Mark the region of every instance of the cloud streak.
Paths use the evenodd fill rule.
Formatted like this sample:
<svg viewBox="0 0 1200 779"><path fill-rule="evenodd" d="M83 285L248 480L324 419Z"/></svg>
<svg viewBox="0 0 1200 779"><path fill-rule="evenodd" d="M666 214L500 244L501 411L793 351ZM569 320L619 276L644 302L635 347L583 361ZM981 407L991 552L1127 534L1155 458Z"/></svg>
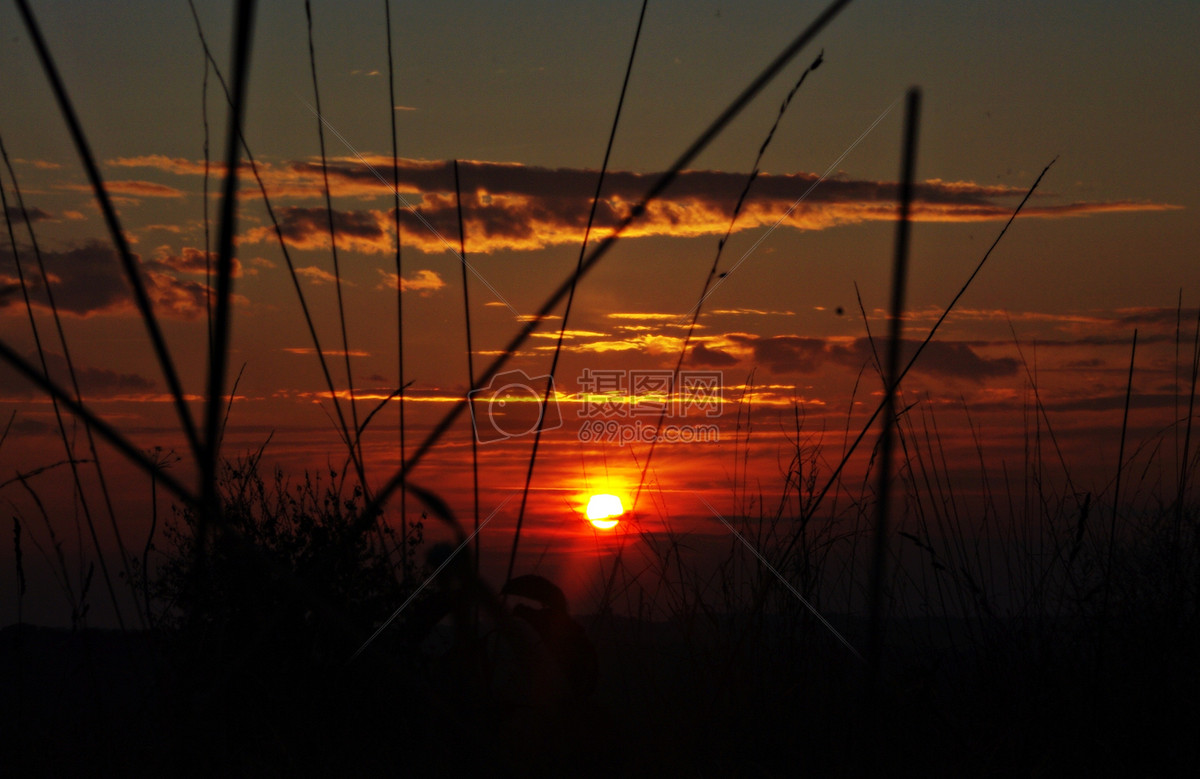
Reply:
<svg viewBox="0 0 1200 779"><path fill-rule="evenodd" d="M757 364L766 365L774 374L812 374L830 365L857 370L874 359L870 341L864 337L849 339L818 338L793 335L783 335L766 337L748 334L730 334L727 338L740 349L749 351L751 359ZM1016 375L1020 365L1017 359L1009 357L994 358L981 356L968 343L936 340L928 343L914 367L914 371L949 378L964 379L981 383L989 379ZM903 339L900 362L907 364L921 342Z"/></svg>
<svg viewBox="0 0 1200 779"><path fill-rule="evenodd" d="M543 167L479 161L460 161L468 251L534 250L581 241L598 173L594 170ZM758 174L734 231L760 229L777 223L800 230L820 230L847 224L896 219L897 183L836 176L822 181L799 205L793 206L820 178L817 173ZM745 179L745 173L694 170L683 172L662 197L625 231L628 237L657 236L688 237L722 235ZM930 222L975 222L1008 219L1022 188L933 179L917 184L912 219ZM457 236L452 167L446 162L401 159L397 189L440 235ZM334 158L328 167L332 195L383 203L391 191L376 175L391 181L392 162L389 157L366 155L373 171L356 159ZM386 207L335 211L334 226L339 233L339 246L367 253L393 252L392 213ZM660 174L614 171L607 174L602 199L598 205L593 236L601 239L626 218ZM272 198L315 199L323 196L320 163L306 160L259 167L269 194ZM1046 203L1047 195L1038 195L1039 201L1024 208L1025 217L1061 218L1120 212L1172 210L1172 204L1128 200ZM296 248L309 249L328 247L328 221L322 208L282 205L279 210L285 241ZM445 252L445 243L406 208L401 212L404 245L428 253ZM109 161L116 167L148 167L180 175L202 174L203 163L153 155ZM273 229L256 227L243 237L250 242L274 240Z"/></svg>
<svg viewBox="0 0 1200 779"><path fill-rule="evenodd" d="M104 185L109 195L135 197L182 198L186 195L182 190L153 182L138 180L120 180L118 181L107 181ZM93 192L92 186L83 184L65 184L59 185L60 189L83 192Z"/></svg>
<svg viewBox="0 0 1200 779"><path fill-rule="evenodd" d="M135 373L123 373L109 369L75 365L75 374L80 386L80 391L84 398L140 397L152 391L156 382ZM0 371L0 398L13 399L28 399L36 397L44 397L44 393L23 377L6 367ZM50 378L60 386L70 387L70 375L65 358L60 354L46 353L46 362ZM32 352L25 355L26 361L40 368L41 364L37 354Z"/></svg>

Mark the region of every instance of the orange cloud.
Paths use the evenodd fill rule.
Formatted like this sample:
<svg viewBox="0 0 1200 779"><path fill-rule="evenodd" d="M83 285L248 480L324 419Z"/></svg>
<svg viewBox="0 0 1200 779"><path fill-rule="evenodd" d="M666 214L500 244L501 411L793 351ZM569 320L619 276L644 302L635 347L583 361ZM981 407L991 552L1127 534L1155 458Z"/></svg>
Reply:
<svg viewBox="0 0 1200 779"><path fill-rule="evenodd" d="M401 279L400 284L401 292L416 292L424 298L447 285L439 274L432 270L422 269L417 271L412 277ZM378 269L382 279L376 289L395 289L396 285L397 275Z"/></svg>
<svg viewBox="0 0 1200 779"><path fill-rule="evenodd" d="M205 163L201 161L195 161L184 158L174 158L155 154L128 158L126 157L117 158L106 161L107 166L114 167L151 168L179 175L202 175L205 171ZM211 160L208 164L209 175L219 176L224 174L224 164Z"/></svg>
<svg viewBox="0 0 1200 779"><path fill-rule="evenodd" d="M581 353L597 353L634 351L652 355L677 353L683 344L683 339L678 337L650 334L643 334L626 338L602 340L594 340L563 344L562 351ZM545 351L554 350L556 345L535 346L535 349Z"/></svg>
<svg viewBox="0 0 1200 779"><path fill-rule="evenodd" d="M372 356L370 352L364 350L352 349L348 351L333 349L322 349L323 354L327 356L341 356L364 357ZM312 355L317 353L314 347L289 347L283 349L284 352L299 355Z"/></svg>
<svg viewBox="0 0 1200 779"><path fill-rule="evenodd" d="M588 338L600 337L601 338L609 337L609 333L605 333L583 330L567 330L561 332L561 336L565 339ZM535 332L529 335L533 338L556 339L560 338L560 331L556 330L547 332Z"/></svg>
<svg viewBox="0 0 1200 779"><path fill-rule="evenodd" d="M258 196L259 189L253 173L255 167L270 198L315 199L324 197L324 183L319 162L303 161L278 164L263 160L256 160L253 169L247 161L242 162L239 171L242 197L251 199ZM205 172L205 161L168 157L164 155L142 155L134 157L122 157L109 160L105 163L111 167L134 168L148 168L180 176L203 176ZM348 179L334 170L330 177L330 194L336 197L374 198L391 193L391 189L372 175L365 179ZM217 181L225 175L224 164L211 159L208 164L208 175ZM401 182L400 192L415 196L418 191ZM210 181L210 193L217 191ZM390 161L387 169L390 175Z"/></svg>
<svg viewBox="0 0 1200 779"><path fill-rule="evenodd" d="M105 189L111 195L122 195L132 197L182 198L186 194L179 189L152 182L137 180L105 181ZM93 192L90 185L77 184L58 185L62 189L85 192Z"/></svg>
<svg viewBox="0 0 1200 779"><path fill-rule="evenodd" d="M14 158L14 162L31 165L35 168L49 170L57 170L63 167L61 164L45 160L31 160L18 158Z"/></svg>
<svg viewBox="0 0 1200 779"><path fill-rule="evenodd" d="M467 251L532 250L581 241L598 172L584 169L554 169L510 163L460 161ZM860 222L896 219L897 183L835 176L824 180L814 173L758 174L734 231L784 226L807 231ZM737 196L746 181L745 173L687 170L626 231L627 237L724 235ZM367 154L361 158L331 158L326 165L332 196L380 201L383 208L334 212L340 246L367 253L393 252L392 158ZM407 205L400 210L403 245L436 254L457 246L458 225L452 168L448 162L400 159L394 184ZM931 179L916 185L912 219L933 222L969 222L1007 219L1023 188ZM593 226L593 239L611 235L660 175L615 170L607 175ZM315 199L325 194L320 161L307 160L278 164L258 163L270 198ZM1040 194L1022 213L1028 217L1057 218L1119 212L1172 210L1172 204L1128 200L1046 203L1050 195ZM328 246L328 220L321 208L282 206L278 208L285 241L298 249ZM203 172L203 164L159 155L111 160L110 165L154 168L183 176ZM247 241L274 240L271 228L256 228L245 235Z"/></svg>
<svg viewBox="0 0 1200 779"><path fill-rule="evenodd" d="M307 267L296 267L295 272L299 275L308 279L313 285L330 284L334 283L338 280L335 275L316 266L309 266ZM352 286L352 283L342 278L341 284Z"/></svg>

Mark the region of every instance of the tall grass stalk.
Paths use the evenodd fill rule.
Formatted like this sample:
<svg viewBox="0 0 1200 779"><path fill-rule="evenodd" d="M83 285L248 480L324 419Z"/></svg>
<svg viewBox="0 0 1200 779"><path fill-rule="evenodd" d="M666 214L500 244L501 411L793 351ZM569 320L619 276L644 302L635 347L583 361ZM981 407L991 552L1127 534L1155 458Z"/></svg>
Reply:
<svg viewBox="0 0 1200 779"><path fill-rule="evenodd" d="M72 414L91 426L100 437L113 447L133 465L148 474L157 474L161 482L186 505L195 506L202 500L189 488L173 477L161 473L155 464L123 435L50 379L41 371L30 363L0 338L0 358L18 373L48 396L54 398Z"/></svg>
<svg viewBox="0 0 1200 779"><path fill-rule="evenodd" d="M525 512L545 421L545 415L552 394L559 361L572 307L578 279L582 268L618 127L643 25L648 0L643 0L625 73L591 205L580 248L574 275L567 294L562 320L541 402L529 458L521 500L519 507L505 580L506 584L512 580Z"/></svg>
<svg viewBox="0 0 1200 779"><path fill-rule="evenodd" d="M896 378L896 382L901 382L914 365L922 352L931 341L940 327L961 297L967 290L1041 181L1057 159L1057 156L1043 170L1031 186L981 260L936 321L910 358L905 367ZM835 468L814 500L813 511L819 506L830 489L838 480L842 471L855 451L872 427L887 402L885 398L876 408L850 446L846 448L841 460Z"/></svg>
<svg viewBox="0 0 1200 779"><path fill-rule="evenodd" d="M718 242L714 258L696 303L690 311L691 320L673 370L667 398L656 421L655 434L651 439L644 462L639 466L640 476L632 502L631 512L636 512L652 463L658 437L657 432L661 430L678 387L682 367L692 340L704 302L714 288L724 248L732 232L753 184L759 173L759 166L791 101L810 73L822 64L823 50L803 72L784 98L751 166L750 172L735 203L726 232ZM746 498L743 491L740 509L736 492L738 466L736 444L741 438L741 403L739 403L735 434L734 499L735 512L747 513ZM746 403L746 446L742 457L749 458L750 414L751 405ZM623 561L624 546L619 549L612 563L614 574ZM760 586L760 591L765 598L766 589ZM743 476L747 466L743 461ZM746 399L749 386L742 397Z"/></svg>
<svg viewBox="0 0 1200 779"><path fill-rule="evenodd" d="M879 458L876 523L874 527L871 575L868 656L872 686L878 683L883 643L883 620L888 537L890 518L892 463L896 413L896 396L901 376L899 372L910 238L910 214L913 197L921 93L913 87L907 95L896 235L888 345L884 374L886 383Z"/></svg>
<svg viewBox="0 0 1200 779"><path fill-rule="evenodd" d="M1118 519L1121 507L1120 500L1123 473L1125 462L1125 448L1138 336L1138 332L1136 328L1133 334L1121 429L1114 489L1113 505L1108 544L1108 552L1104 572L1104 594L1101 612L1102 620L1098 642L1098 661L1103 656L1111 593L1111 587L1114 571L1114 560L1116 547Z"/></svg>
<svg viewBox="0 0 1200 779"><path fill-rule="evenodd" d="M0 449L3 449L3 446L11 431L17 415L16 409L14 410L5 424L2 432L0 432Z"/></svg>
<svg viewBox="0 0 1200 779"><path fill-rule="evenodd" d="M202 499L204 506L198 517L191 586L203 589L208 583L208 542L211 521L224 525L218 486L222 400L224 396L231 336L231 304L235 238L237 227L238 170L240 166L239 140L244 116L254 13L254 0L239 0L235 10L231 71L232 93L227 118L225 168L217 231L216 281L212 347L207 364L207 388L204 417L204 448L200 463Z"/></svg>
<svg viewBox="0 0 1200 779"><path fill-rule="evenodd" d="M230 130L245 153L246 159L257 184L296 292L308 330L337 418L337 426L365 493L367 487L364 466L358 454L360 448L358 443L366 423L375 412L361 425L357 425L352 433L343 413L338 394L292 259L257 165L239 123ZM210 50L194 4L189 0L197 34L206 57L223 89L231 115L236 114L235 95L225 80ZM386 543L380 521L381 514L376 511L368 516L362 527L373 527L379 535L381 543ZM205 512L201 512L198 530L203 536L207 521ZM196 554L203 554L204 544L196 544ZM326 613L326 607L316 602L317 608ZM236 156L236 147L229 149L230 156ZM214 485L212 479L205 479L206 486ZM220 351L228 351L226 344ZM212 503L212 492L207 499ZM335 624L342 624L340 620L335 619ZM318 120L323 121L318 111Z"/></svg>
<svg viewBox="0 0 1200 779"><path fill-rule="evenodd" d="M26 0L16 0L24 24L36 49L39 60L54 93L118 254L119 259L134 296L134 301L149 335L156 359L163 373L185 436L198 463L204 461L204 448L197 433L196 427L185 401L179 378L147 293L138 261L132 254L129 244L82 127L36 19Z"/></svg>
<svg viewBox="0 0 1200 779"><path fill-rule="evenodd" d="M237 4L234 31L232 76L233 88L227 120L225 169L218 225L213 346L209 364L205 420L206 459L204 464L206 489L215 487L215 472L219 454L219 421L225 389L225 380L228 370L228 355L231 338L231 304L235 238L237 230L237 205L238 173L240 166L239 140L244 116L252 35L254 3L250 0L242 0Z"/></svg>
<svg viewBox="0 0 1200 779"><path fill-rule="evenodd" d="M56 426L72 476L74 490L86 523L118 624L123 632L127 628L96 529L90 502L83 488L59 402L52 397L51 401L56 421ZM4 143L0 136L0 152L12 182L20 215L28 230L42 282L48 297L76 397L81 399L81 394L54 300L50 278L46 271L34 229ZM44 347L33 309L28 286L16 242L16 234L11 221L8 199L0 182L0 206L3 210L11 248L26 311L42 373L48 377L50 373ZM94 441L89 427L85 425L89 442L109 514L110 524L113 530L126 576L130 573L128 556L116 520L103 471L96 456Z"/></svg>
<svg viewBox="0 0 1200 779"><path fill-rule="evenodd" d="M1189 476L1192 469L1191 458L1191 445L1197 385L1200 374L1200 305L1197 309L1197 319L1193 344L1193 355L1188 400L1188 407L1179 472L1177 496L1174 505L1174 518L1171 541L1171 553L1172 589L1173 595L1181 595L1184 585L1180 577L1182 562L1182 537Z"/></svg>
<svg viewBox="0 0 1200 779"><path fill-rule="evenodd" d="M1036 370L1036 350L1035 354L1035 364L1032 370L1021 346L1010 318L1008 322L1013 339L1013 344L1029 382L1029 386L1033 394L1035 412L1045 424L1045 428L1063 472L1069 490L1073 493L1078 493L1071 476L1070 469L1062 450L1039 391ZM1038 430L1040 436L1040 426Z"/></svg>
<svg viewBox="0 0 1200 779"><path fill-rule="evenodd" d="M477 380L478 386L486 386L548 315L558 306L580 280L605 257L631 224L641 218L649 204L658 199L680 174L803 49L822 30L849 4L850 0L835 0L799 35L724 109L651 187L649 191L596 247L574 273L560 284L533 316L529 317ZM438 440L449 430L467 406L465 399L457 402L431 430L409 458L377 492L366 508L365 516L378 515L383 505ZM359 524L365 527L365 520Z"/></svg>
<svg viewBox="0 0 1200 779"><path fill-rule="evenodd" d="M397 137L395 71L393 60L392 24L390 10L391 0L384 0L389 92L388 110L391 130L393 212L395 239L396 298L397 324L397 366L399 394L398 399L398 447L399 459L403 464L406 450L404 331L403 277L402 258L402 238L400 210L398 141ZM406 583L410 577L408 554L407 485L401 484L399 502L401 567L402 578Z"/></svg>
<svg viewBox="0 0 1200 779"><path fill-rule="evenodd" d="M463 217L458 159L453 161L454 182L460 247L459 254L463 296L468 386L466 399L469 404L473 404L476 387L473 358L474 352L472 338L471 316L465 244L465 223ZM479 575L481 541L480 536L478 438L477 431L472 428L470 432L471 446L471 463L474 525L473 526L475 576Z"/></svg>
<svg viewBox="0 0 1200 779"><path fill-rule="evenodd" d="M262 178L257 162L240 127L238 138L246 160L261 195L278 244L299 302L310 340L313 345L327 390L334 408L338 430L344 444L357 463L356 431L352 433L342 408L325 353L320 341L310 309L280 224ZM226 104L233 107L233 96L219 66L213 57L193 1L189 0L198 38L207 59L223 91Z"/></svg>
<svg viewBox="0 0 1200 779"><path fill-rule="evenodd" d="M811 72L823 63L823 50L817 57L801 74L780 105L773 123L759 148L750 172L734 206L726 232L718 242L714 258L697 301L691 312L691 320L673 370L668 400L663 406L656 423L655 434L650 443L633 503L636 507L646 475L652 461L658 437L657 433L662 429L670 404L670 399L678 389L681 370L693 337L703 305L718 278L717 274L724 248L732 232L753 184L760 172L759 166L793 98Z"/></svg>
<svg viewBox="0 0 1200 779"><path fill-rule="evenodd" d="M209 183L211 170L210 131L208 115L208 91L210 66L206 52L203 58L204 72L201 91L201 113L204 137L203 142L204 170L203 174L202 195L205 270L205 301L207 350L208 360L212 360L214 344L213 319L213 301L211 292L213 286L210 218L209 209ZM195 10L193 5L192 10L194 15Z"/></svg>
<svg viewBox="0 0 1200 779"><path fill-rule="evenodd" d="M36 472L20 473L15 478L30 497L44 524L54 553L53 561L31 531L29 535L56 577L56 581L62 588L71 609L71 624L73 628L78 626L86 612L86 590L81 561L79 581L81 594L77 597L71 582L71 572L63 551L63 542L59 540L40 496L29 483L29 479L38 474ZM20 513L16 512L14 518Z"/></svg>
<svg viewBox="0 0 1200 779"><path fill-rule="evenodd" d="M305 0L306 27L307 31L309 59L317 122L323 189L334 274L335 290L351 414L351 419L356 435L351 445L356 450L354 459L363 488L367 488L364 465L362 458L361 439L357 432L360 428L358 418L354 384L351 366L340 267L327 165L324 132L324 117L322 113L313 40L311 2Z"/></svg>
<svg viewBox="0 0 1200 779"><path fill-rule="evenodd" d="M62 319L48 274L32 222L29 218L20 187L3 141L0 137L0 152L13 183L14 192L29 234L30 242L39 273L44 282L46 297L75 398L82 404L82 394L71 350L63 328ZM117 546L127 575L129 571L129 556L119 529L106 475L99 456L91 426L84 422L84 431L92 461L95 467L98 483ZM61 434L64 430L56 402L55 409ZM46 366L43 358L42 364L44 371ZM84 501L81 494L79 500Z"/></svg>
<svg viewBox="0 0 1200 779"><path fill-rule="evenodd" d="M154 547L154 537L158 523L158 481L157 474L152 474L150 479L151 485L151 522L142 554L141 563L142 592L147 622L152 629L154 625L151 603L150 583L151 579L149 559L150 552ZM163 453L160 447L156 447L154 462L162 469L180 460L172 451Z"/></svg>
<svg viewBox="0 0 1200 779"><path fill-rule="evenodd" d="M16 578L17 604L17 624L23 627L24 601L26 590L26 582L21 541L21 525L19 516L13 515L13 531L14 559Z"/></svg>

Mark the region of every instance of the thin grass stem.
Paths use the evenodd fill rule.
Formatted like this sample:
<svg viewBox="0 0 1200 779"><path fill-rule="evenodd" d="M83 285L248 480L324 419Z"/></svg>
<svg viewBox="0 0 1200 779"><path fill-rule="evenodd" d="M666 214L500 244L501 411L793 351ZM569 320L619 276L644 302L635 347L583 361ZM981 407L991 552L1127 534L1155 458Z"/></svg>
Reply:
<svg viewBox="0 0 1200 779"><path fill-rule="evenodd" d="M52 397L51 401L55 417L57 430L71 471L75 495L84 517L95 552L100 563L102 576L120 629L125 632L126 625L96 529L91 507L84 489L58 401ZM42 371L47 377L50 373L43 343L33 310L27 282L18 250L7 198L0 182L0 206L3 210L15 267L38 357ZM18 201L18 209L31 237L38 263L43 285L53 303L52 283L46 273L31 222L3 141L0 136L0 153L11 178ZM130 574L128 560L110 504L110 520L115 533L126 575ZM68 353L66 359L73 382L76 376ZM101 471L101 485L106 486ZM55 307L55 318L58 323L57 311ZM78 383L75 388L78 397ZM60 337L62 332L59 322Z"/></svg>
<svg viewBox="0 0 1200 779"><path fill-rule="evenodd" d="M1098 659L1102 658L1109 611L1111 588L1114 571L1114 564L1122 478L1125 459L1124 455L1135 363L1138 333L1135 328L1132 341L1129 367L1121 430L1114 490L1113 507L1110 528L1107 558L1104 575L1104 590L1103 605L1101 611L1102 619L1098 644Z"/></svg>
<svg viewBox="0 0 1200 779"><path fill-rule="evenodd" d="M890 508L893 445L895 436L896 396L901 376L899 372L910 238L910 214L913 197L921 95L919 89L913 88L907 94L903 152L892 288L891 311L885 368L886 385L880 447L876 521L874 526L872 562L870 581L870 598L868 654L872 687L878 684L883 643L883 619Z"/></svg>
<svg viewBox="0 0 1200 779"><path fill-rule="evenodd" d="M670 390L672 394L677 391L682 367L695 332L704 301L708 298L715 282L724 248L732 232L753 184L759 173L759 166L791 101L810 73L823 63L823 50L818 56L802 73L781 104L774 121L758 151L750 172L735 204L726 232L718 243L715 255L697 302L690 311L691 320L674 368ZM661 429L671 402L664 403L656 423L655 434L651 439L646 459L633 502L636 508L644 484L647 470L651 465L658 438L657 432Z"/></svg>
<svg viewBox="0 0 1200 779"><path fill-rule="evenodd" d="M528 497L545 422L545 416L551 395L554 391L554 382L576 290L576 284L573 280L569 290L541 404L527 468L505 580L506 585L512 578ZM641 32L648 0L643 1L627 65L603 160L593 196L576 266L576 280L583 264L618 126Z"/></svg>
<svg viewBox="0 0 1200 779"><path fill-rule="evenodd" d="M528 317L517 333L477 380L478 385L485 386L498 373L541 322L567 295L572 287L604 258L628 228L644 214L649 204L657 200L669 186L795 56L849 4L850 0L835 0L760 73L697 138L656 182L631 211L595 249L575 272L560 284L533 316ZM377 514L384 503L406 478L409 473L450 428L467 407L465 399L456 403L430 431L422 443L375 495L363 515Z"/></svg>
<svg viewBox="0 0 1200 779"><path fill-rule="evenodd" d="M393 213L396 246L395 252L397 325L398 407L399 411L398 432L399 460L404 461L406 446L404 340L403 274L402 265L402 238L400 210L398 147L396 113L395 67L393 61L392 27L390 10L391 0L384 0L385 20L387 44L390 125L391 129ZM407 485L400 484L400 524L401 574L404 581L408 581L410 575L408 555Z"/></svg>
<svg viewBox="0 0 1200 779"><path fill-rule="evenodd" d="M353 429L359 430L357 407L348 340L341 273L328 173L323 120L317 74L312 28L311 0L305 0L305 8L310 70L316 111L324 198L326 208L338 314ZM354 462L358 465L359 477L365 491L367 487L362 457L361 440L357 434L350 444L357 452Z"/></svg>
<svg viewBox="0 0 1200 779"><path fill-rule="evenodd" d="M204 450L189 409L185 402L179 378L156 317L141 275L140 264L131 251L128 241L77 115L36 19L26 0L17 0L18 9L37 51L40 62L53 91L117 251L123 270L132 290L135 304L146 328L158 363L163 373L185 436L198 462L204 462Z"/></svg>
<svg viewBox="0 0 1200 779"><path fill-rule="evenodd" d="M474 353L472 337L471 316L465 245L465 223L463 217L458 159L453 161L454 181L460 245L459 256L462 279L468 383L467 402L474 405L476 385L474 377L473 357ZM477 578L479 573L479 560L481 539L479 537L480 525L479 496L478 439L476 428L472 427L470 436L471 440L471 453L474 531L472 536L474 540L474 570ZM472 420L476 416L472 413Z"/></svg>
<svg viewBox="0 0 1200 779"><path fill-rule="evenodd" d="M32 383L48 396L54 398L74 415L93 427L100 436L136 466L148 474L154 475L185 504L198 509L203 501L178 480L162 472L145 454L126 439L123 435L60 387L26 360L2 339L0 339L0 359Z"/></svg>
<svg viewBox="0 0 1200 779"><path fill-rule="evenodd" d="M306 325L337 419L337 426L355 462L355 467L361 471L362 467L357 458L357 447L352 445L353 437L348 423L342 410L337 391L305 296L280 224L267 192L258 166L244 135L239 127L239 139L248 164L257 184L274 231L305 320ZM223 76L220 68L213 57L193 2L188 0L200 43L224 93L227 104L232 105L233 98L229 87Z"/></svg>
<svg viewBox="0 0 1200 779"><path fill-rule="evenodd" d="M897 378L897 382L901 382L914 365L924 350L961 297L967 290L1041 181L1057 159L1057 157L1044 168L1026 194L976 267L931 328ZM851 445L847 448L840 461L813 502L813 511L818 507L831 487L836 483L842 471L852 455L869 431L886 403L886 398L877 407Z"/></svg>

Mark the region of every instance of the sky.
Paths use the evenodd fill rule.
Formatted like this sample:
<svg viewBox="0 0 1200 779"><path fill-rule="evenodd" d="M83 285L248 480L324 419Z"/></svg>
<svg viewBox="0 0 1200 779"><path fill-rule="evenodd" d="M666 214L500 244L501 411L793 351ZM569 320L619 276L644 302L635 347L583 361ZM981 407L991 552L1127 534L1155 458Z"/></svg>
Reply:
<svg viewBox="0 0 1200 779"><path fill-rule="evenodd" d="M674 369L721 238L773 121L780 120L719 260L719 284L704 299L666 422L675 437L656 446L636 515L641 531L721 538L726 532L701 499L731 518L775 510L798 446L822 483L882 397L870 341L887 331L905 90L922 89L906 327L909 354L961 288L1041 171L1055 163L902 385L911 435L943 454L942 470L967 498L990 476L1026 469L1029 433L1053 432L1056 466L1046 472L1075 492L1112 490L1134 329L1138 334L1128 445L1149 493L1174 478L1200 289L1200 194L1200 67L1193 53L1200 10L1193 2L859 2L851 3L687 169L582 282L573 300L526 514L520 567L585 579L595 562L638 536L596 533L580 517L588 493L609 490L632 502L650 450L642 436L658 421L663 373ZM574 269L637 25L640 2L393 3L395 99L390 98L384 4L315 2L311 11L326 160L322 166L303 2L261 2L256 15L245 132L346 414L372 419L363 439L371 487L385 482L399 463L398 402L386 398L400 386L390 115L396 116L399 173L406 445L410 453L454 402L471 392L464 320L464 272L476 377ZM205 199L213 244L227 112L216 74L207 65L187 1L32 2L133 249L192 407L200 413L206 354ZM45 267L38 269L8 168L0 172L11 215L0 249L0 333L18 353L36 355L22 275L52 377L67 382L66 364L45 294L53 290L85 402L142 449L181 455L172 472L195 480L179 423L73 144L14 3L0 6L0 130ZM629 214L659 175L823 8L812 2L649 2L592 230L593 245ZM258 187L242 166L230 363L237 380L223 451L232 458L257 450L290 474L345 468L331 401L285 258ZM560 304L516 352L503 382L475 388L475 423L464 415L413 474L472 525L471 440L478 441L484 573L502 577L531 445L529 401L544 389L564 312ZM26 474L77 569L94 553L78 527L79 511L51 403L6 367L0 367L0 426L12 424L0 450L0 501L46 551L54 542L19 474ZM153 512L149 480L102 446L117 519L98 528L101 549L144 545ZM223 75L228 75L232 12L228 3L199 2L195 10ZM26 550L26 566L42 592L55 590L49 557ZM467 269L461 262L453 161L458 161ZM339 266L330 250L324 178L328 177ZM780 116L780 103L818 54L821 58ZM64 617L57 596L46 598L45 622ZM338 317L337 277L346 314L344 343ZM77 428L73 456L91 458ZM13 550L5 543L0 566L11 572ZM14 617L14 599L5 596L0 618Z"/></svg>

